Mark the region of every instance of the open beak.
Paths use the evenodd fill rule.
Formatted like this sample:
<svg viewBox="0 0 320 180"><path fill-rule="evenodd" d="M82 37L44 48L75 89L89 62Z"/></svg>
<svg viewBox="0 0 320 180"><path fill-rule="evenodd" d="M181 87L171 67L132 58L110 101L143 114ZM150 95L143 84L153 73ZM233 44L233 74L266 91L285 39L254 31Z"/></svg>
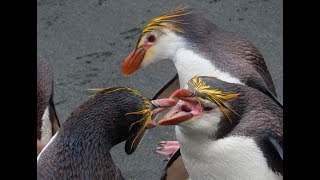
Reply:
<svg viewBox="0 0 320 180"><path fill-rule="evenodd" d="M127 140L125 144L125 151L128 155L133 153L136 149L138 145L142 139L148 129L150 129L155 127L158 125L152 120L148 122L146 123L148 123L146 127L145 128L141 128L138 132L132 134ZM153 113L152 118L160 112L164 110L169 107L174 106L177 102L173 99L167 98L163 98L165 99L158 99L151 101L153 105L152 109Z"/></svg>
<svg viewBox="0 0 320 180"><path fill-rule="evenodd" d="M158 124L163 125L176 125L180 123L184 122L194 117L195 117L199 116L203 114L201 104L198 99L194 96L194 92L190 90L186 89L180 89L176 91L169 97L171 98L175 98L180 99L176 105L158 122Z"/></svg>
<svg viewBox="0 0 320 180"><path fill-rule="evenodd" d="M140 47L131 52L128 56L124 61L122 67L122 73L126 76L127 76L133 73L139 69L142 62L143 61L146 50L147 49L143 46Z"/></svg>
<svg viewBox="0 0 320 180"><path fill-rule="evenodd" d="M153 105L153 118L152 118L153 120L155 116L161 112L168 108L176 105L177 101L173 100L175 99L167 98L162 98L164 99L160 99L152 100L151 102ZM149 121L147 125L146 129L150 129L158 126L157 125L154 121Z"/></svg>

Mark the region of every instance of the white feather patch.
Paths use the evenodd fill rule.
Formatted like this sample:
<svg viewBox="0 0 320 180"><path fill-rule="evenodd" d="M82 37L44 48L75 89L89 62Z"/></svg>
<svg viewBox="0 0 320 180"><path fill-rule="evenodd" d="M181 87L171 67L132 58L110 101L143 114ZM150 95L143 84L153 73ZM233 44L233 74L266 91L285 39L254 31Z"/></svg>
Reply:
<svg viewBox="0 0 320 180"><path fill-rule="evenodd" d="M41 136L41 143L46 144L49 142L52 136L52 124L49 117L49 108L48 106L45 110L45 111L42 118Z"/></svg>
<svg viewBox="0 0 320 180"><path fill-rule="evenodd" d="M220 79L221 80L232 83L242 84L239 79L230 75L229 73L221 71L209 60L202 57L191 50L184 48L180 48L176 53L176 54L173 60L174 63L179 75L179 80L182 88L190 79L191 79L196 76L214 76Z"/></svg>
<svg viewBox="0 0 320 180"><path fill-rule="evenodd" d="M194 139L183 140L181 144L181 152L183 161L191 179L224 179L239 180L243 179L266 180L274 180L283 179L282 175L275 174L268 166L265 157L253 139L248 137L235 136L213 141L205 136L200 143L197 139L193 140Z"/></svg>

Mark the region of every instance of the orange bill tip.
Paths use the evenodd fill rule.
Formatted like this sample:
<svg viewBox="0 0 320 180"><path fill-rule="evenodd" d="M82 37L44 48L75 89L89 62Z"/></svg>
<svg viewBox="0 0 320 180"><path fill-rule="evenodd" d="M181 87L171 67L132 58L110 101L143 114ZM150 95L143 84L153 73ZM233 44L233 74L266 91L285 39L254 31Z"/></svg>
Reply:
<svg viewBox="0 0 320 180"><path fill-rule="evenodd" d="M133 74L133 73L139 69L144 57L146 51L144 47L140 47L130 53L125 59L122 66L122 73L126 76Z"/></svg>

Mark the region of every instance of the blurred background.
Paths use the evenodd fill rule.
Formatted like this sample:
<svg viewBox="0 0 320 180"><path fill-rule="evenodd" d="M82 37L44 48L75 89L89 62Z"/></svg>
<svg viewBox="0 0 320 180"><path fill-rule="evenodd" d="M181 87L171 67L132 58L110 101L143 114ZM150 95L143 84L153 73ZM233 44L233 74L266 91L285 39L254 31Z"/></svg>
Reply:
<svg viewBox="0 0 320 180"><path fill-rule="evenodd" d="M74 109L88 99L91 93L86 90L90 88L105 87L128 86L136 89L146 96L150 98L176 73L173 63L169 61L163 61L146 68L142 71L136 72L133 76L125 77L121 74L121 66L124 59L133 49L143 28L150 19L174 9L180 5L187 5L198 10L215 24L224 29L244 36L258 48L264 57L275 84L279 99L282 103L283 93L283 14L282 1L274 0L140 0L133 1L123 0L37 0L37 49L38 55L47 59L54 66L54 91L55 95L54 99L58 115L62 123ZM166 164L163 157L153 152L160 140L175 140L174 128L170 127L161 127L149 130L134 154L127 156L124 150L124 142L113 148L111 152L115 162L121 170L126 179L159 179L162 171Z"/></svg>

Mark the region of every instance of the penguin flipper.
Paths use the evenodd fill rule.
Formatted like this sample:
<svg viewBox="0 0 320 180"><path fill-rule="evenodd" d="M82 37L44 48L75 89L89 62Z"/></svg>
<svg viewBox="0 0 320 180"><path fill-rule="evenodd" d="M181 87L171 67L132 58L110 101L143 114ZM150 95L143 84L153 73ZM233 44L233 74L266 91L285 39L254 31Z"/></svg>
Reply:
<svg viewBox="0 0 320 180"><path fill-rule="evenodd" d="M170 97L171 94L175 91L180 88L179 80L178 75L177 73L176 75L167 82L153 97L152 100L160 98L165 98Z"/></svg>
<svg viewBox="0 0 320 180"><path fill-rule="evenodd" d="M170 159L165 168L163 173L161 177L161 180L187 180L189 177L189 175L186 169L182 160L182 155L181 157L180 149L178 149L173 155Z"/></svg>
<svg viewBox="0 0 320 180"><path fill-rule="evenodd" d="M268 129L265 133L264 138L267 143L274 151L275 152L276 152L280 159L283 160L283 149L279 142L276 139L273 133L269 130Z"/></svg>
<svg viewBox="0 0 320 180"><path fill-rule="evenodd" d="M60 128L61 124L57 115L55 107L53 100L53 94L52 94L49 101L49 115L52 127L52 136L54 136L54 135Z"/></svg>
<svg viewBox="0 0 320 180"><path fill-rule="evenodd" d="M183 163L180 151L180 147L171 157L168 162L161 177L161 180L187 180L189 176L187 171ZM166 83L153 97L152 100L160 98L165 98L170 97L173 92L180 88L180 87L178 75L177 73L173 78Z"/></svg>
<svg viewBox="0 0 320 180"><path fill-rule="evenodd" d="M283 108L283 105L273 93L272 93L268 88L266 94L272 99L282 108Z"/></svg>

